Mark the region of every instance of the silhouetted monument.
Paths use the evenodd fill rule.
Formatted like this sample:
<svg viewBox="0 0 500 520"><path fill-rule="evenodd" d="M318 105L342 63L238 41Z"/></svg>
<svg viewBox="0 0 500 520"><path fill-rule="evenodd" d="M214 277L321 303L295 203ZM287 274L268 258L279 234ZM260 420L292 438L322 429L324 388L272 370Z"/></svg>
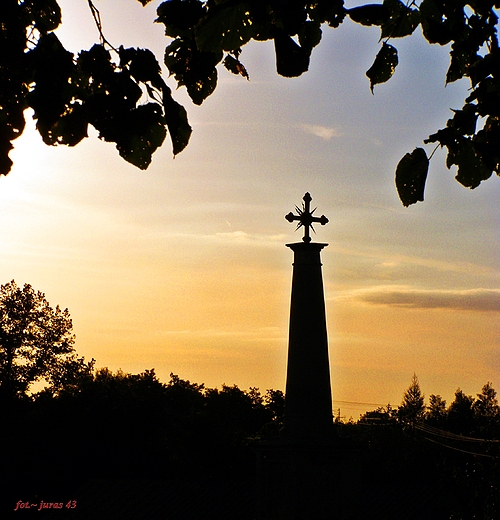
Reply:
<svg viewBox="0 0 500 520"><path fill-rule="evenodd" d="M304 235L302 242L287 244L294 253L290 316L284 427L279 438L273 442L264 443L259 450L259 500L258 517L263 520L278 520L329 519L333 517L332 492L335 486L334 467L339 459L339 452L333 433L332 403L325 308L320 252L328 244L312 242L310 235L314 223L326 224L328 220L325 216L315 217L310 207L312 197L306 192L302 208L296 207L297 214L289 213L284 217L291 222L298 221L297 229L304 227Z"/></svg>
<svg viewBox="0 0 500 520"><path fill-rule="evenodd" d="M298 215L290 213L285 217L289 222L298 221L297 228L304 227L304 236L301 242L286 245L294 251L294 256L290 314L285 415L283 435L290 438L317 440L331 435L332 425L332 405L325 306L320 254L321 250L329 244L312 243L309 231L315 221L324 226L329 221L324 215L320 217L313 217L314 210L310 209L311 196L307 192L303 198L304 202L302 209L296 207Z"/></svg>

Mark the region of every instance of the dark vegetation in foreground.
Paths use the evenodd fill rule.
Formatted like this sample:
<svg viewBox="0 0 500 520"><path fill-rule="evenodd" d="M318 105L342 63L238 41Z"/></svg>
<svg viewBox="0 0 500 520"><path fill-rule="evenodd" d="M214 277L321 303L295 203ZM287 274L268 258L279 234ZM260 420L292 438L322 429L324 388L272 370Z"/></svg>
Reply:
<svg viewBox="0 0 500 520"><path fill-rule="evenodd" d="M138 506L147 518L195 518L198 514L208 518L255 518L256 447L259 442L278 437L284 414L284 397L281 391L269 390L263 396L255 387L246 392L233 385L213 390L173 375L167 384L161 383L152 369L136 375L104 369L89 371L56 390L48 388L35 395L2 400L0 440L3 490L2 513L20 517L34 516L34 511L13 511L18 500L80 501L80 518L85 518L81 494L89 493L89 482L104 480L98 485L104 505L111 481L124 480L120 492L144 494L139 484L131 485L133 481L165 481L164 490L179 490L168 506L169 516L147 512L149 503ZM352 453L333 470L339 472L339 488L331 493L342 493L336 510L337 518L359 518L355 513L367 506L372 518L500 519L500 415L495 391L488 382L475 399L458 389L449 407L439 396L431 395L427 407L415 375L398 408L382 408L367 413L357 422L335 422L335 434L341 443L347 441ZM39 511L35 517L50 515L54 518L77 517L77 512L69 510ZM92 518L113 517L112 511L92 512ZM180 507L186 513L175 513L175 500L185 501ZM224 501L234 501L238 512L228 510ZM84 500L99 503L95 490ZM150 491L155 484L145 486Z"/></svg>
<svg viewBox="0 0 500 520"><path fill-rule="evenodd" d="M259 477L258 456L266 442L279 439L283 423L285 398L280 390L269 390L263 395L255 388L244 391L233 385L214 390L172 375L168 383L161 382L152 369L139 374L113 373L105 368L95 370L95 360L87 362L76 354L69 310L49 306L44 294L26 284L21 288L13 281L0 287L0 518L58 518L86 519L249 520L256 518L260 483L267 482L269 489L284 479L265 480ZM328 511L338 520L382 519L495 520L500 519L500 413L495 391L489 382L475 398L458 389L450 406L438 395L430 395L427 407L415 374L398 407L379 408L363 415L358 422L334 422L333 457L326 462L327 492ZM46 387L34 394L32 388L43 382ZM293 498L293 490L284 490Z"/></svg>

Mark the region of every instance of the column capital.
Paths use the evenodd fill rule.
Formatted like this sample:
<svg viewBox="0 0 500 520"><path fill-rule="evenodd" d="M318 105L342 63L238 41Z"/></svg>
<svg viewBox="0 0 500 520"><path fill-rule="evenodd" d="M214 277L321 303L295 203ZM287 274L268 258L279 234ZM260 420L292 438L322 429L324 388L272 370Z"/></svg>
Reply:
<svg viewBox="0 0 500 520"><path fill-rule="evenodd" d="M284 244L290 248L294 251L305 251L303 252L309 251L313 252L320 251L325 247L330 245L326 243L308 242L310 243L302 242L297 242L295 243Z"/></svg>

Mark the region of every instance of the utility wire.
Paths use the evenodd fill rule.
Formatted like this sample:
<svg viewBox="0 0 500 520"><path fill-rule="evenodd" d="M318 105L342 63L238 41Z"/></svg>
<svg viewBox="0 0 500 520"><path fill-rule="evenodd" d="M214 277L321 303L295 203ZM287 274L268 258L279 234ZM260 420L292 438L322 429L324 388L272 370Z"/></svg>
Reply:
<svg viewBox="0 0 500 520"><path fill-rule="evenodd" d="M346 404L353 405L371 406L375 406L384 407L389 405L387 403L383 404L379 403L372 403L354 402L338 400L334 400L331 402L336 403Z"/></svg>
<svg viewBox="0 0 500 520"><path fill-rule="evenodd" d="M433 427L428 425L417 425L416 429L423 431L425 433L453 440L470 442L489 443L500 443L500 440L492 439L483 439L465 436L460 435Z"/></svg>
<svg viewBox="0 0 500 520"><path fill-rule="evenodd" d="M460 452L472 455L477 456L485 457L495 459L500 459L500 457L482 453L475 452L467 450L465 450L442 443L427 437L423 436L424 439L426 440L447 448L450 449Z"/></svg>
<svg viewBox="0 0 500 520"><path fill-rule="evenodd" d="M476 456L485 457L495 459L499 459L499 456L467 450L450 445L439 439L443 439L452 442L456 442L481 443L484 447L485 443L488 446L494 445L500 442L499 440L481 439L459 435L427 425L416 425L416 430L420 431L424 439L430 442L434 443L452 450ZM429 435L436 437L431 439Z"/></svg>

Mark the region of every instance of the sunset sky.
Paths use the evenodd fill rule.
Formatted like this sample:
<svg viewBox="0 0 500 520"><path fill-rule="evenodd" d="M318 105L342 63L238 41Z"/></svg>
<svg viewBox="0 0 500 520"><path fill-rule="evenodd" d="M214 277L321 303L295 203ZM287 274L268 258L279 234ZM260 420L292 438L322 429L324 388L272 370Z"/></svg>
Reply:
<svg viewBox="0 0 500 520"><path fill-rule="evenodd" d="M488 380L500 392L499 178L492 178L473 191L463 188L445 166L445 152L437 151L431 162L425 202L403 209L394 186L394 170L400 158L445 124L453 108L461 108L468 83L443 86L449 59L447 49L426 44L420 34L392 43L398 48L400 63L392 80L371 92L365 74L379 49L379 31L346 22L337 30L325 28L321 44L313 52L310 71L298 79L280 78L275 71L273 47L269 42L245 46L241 58L251 76L249 82L220 68L218 90L199 108L169 79L175 98L187 108L193 134L186 150L173 159L168 137L147 171L141 171L122 160L112 144L99 141L95 132L75 148L45 146L30 120L24 135L15 142L13 171L0 181L0 282L28 283L45 293L50 303L71 310L78 354L97 360L97 365L135 373L154 367L161 380L167 383L170 373L210 387L236 384L241 388L284 389L285 382L292 253L285 245L302 237L284 218L309 190L318 214L326 214L331 223L316 228L318 241L330 243L322 253L334 407L346 418L387 403L398 405L415 372L426 396L434 392L450 402L457 387L474 396ZM160 25L153 23L157 1L145 9L136 1L97 1L107 39L115 45L150 47L160 59L167 41ZM76 53L99 39L86 0L60 0L65 22L58 34L66 48Z"/></svg>

